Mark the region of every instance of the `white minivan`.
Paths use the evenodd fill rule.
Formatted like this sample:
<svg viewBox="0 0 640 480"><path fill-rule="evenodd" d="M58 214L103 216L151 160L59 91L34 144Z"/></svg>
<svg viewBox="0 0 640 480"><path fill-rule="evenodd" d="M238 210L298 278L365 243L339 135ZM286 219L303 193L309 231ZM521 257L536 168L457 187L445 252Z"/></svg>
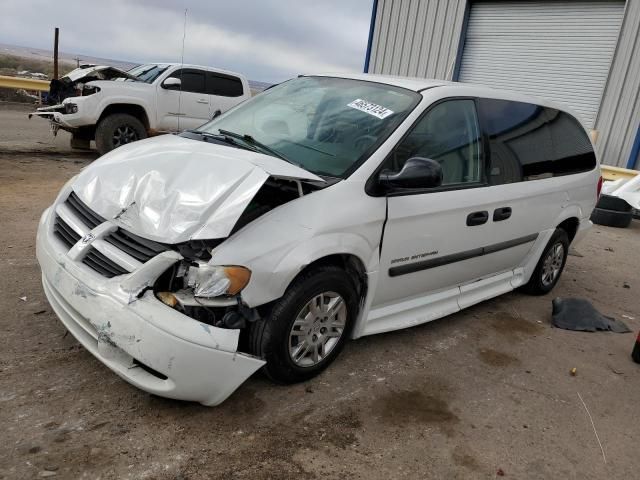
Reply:
<svg viewBox="0 0 640 480"><path fill-rule="evenodd" d="M570 245L586 234L601 184L599 167L589 136L575 117L552 103L489 88L441 81L365 75L300 76L270 89L195 130L141 141L113 150L70 180L39 222L37 250L46 296L68 330L96 357L129 383L156 395L218 405L260 367L276 383L300 382L318 374L336 358L347 339L423 324L519 287L533 294L547 294L559 280Z"/></svg>

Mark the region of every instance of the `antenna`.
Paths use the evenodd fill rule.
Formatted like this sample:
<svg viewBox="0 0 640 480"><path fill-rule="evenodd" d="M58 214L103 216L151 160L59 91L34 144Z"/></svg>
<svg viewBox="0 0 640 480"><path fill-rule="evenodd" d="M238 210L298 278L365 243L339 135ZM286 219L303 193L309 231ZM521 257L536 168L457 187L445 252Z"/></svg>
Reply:
<svg viewBox="0 0 640 480"><path fill-rule="evenodd" d="M182 47L181 58L180 81L180 85L178 101L178 109L177 126L177 130L180 131L180 126L181 106L181 98L182 88L184 57L186 31L187 15L188 9L185 9L184 16L183 34Z"/></svg>

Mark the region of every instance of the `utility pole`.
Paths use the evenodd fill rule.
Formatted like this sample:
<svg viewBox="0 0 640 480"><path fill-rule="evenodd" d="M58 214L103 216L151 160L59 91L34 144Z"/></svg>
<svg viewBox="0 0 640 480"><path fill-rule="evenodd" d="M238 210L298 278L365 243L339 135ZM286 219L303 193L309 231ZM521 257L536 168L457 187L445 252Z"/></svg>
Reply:
<svg viewBox="0 0 640 480"><path fill-rule="evenodd" d="M54 72L53 77L54 79L58 79L58 54L59 32L59 28L55 26L54 43Z"/></svg>
<svg viewBox="0 0 640 480"><path fill-rule="evenodd" d="M77 64L77 68L79 68L80 64L80 62L81 58L78 56L77 56L73 59L76 60Z"/></svg>

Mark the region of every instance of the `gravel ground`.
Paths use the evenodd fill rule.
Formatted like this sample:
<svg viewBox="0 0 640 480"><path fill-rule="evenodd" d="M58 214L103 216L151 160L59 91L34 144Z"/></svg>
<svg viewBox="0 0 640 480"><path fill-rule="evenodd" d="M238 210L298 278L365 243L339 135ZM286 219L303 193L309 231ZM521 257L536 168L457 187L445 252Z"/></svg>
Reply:
<svg viewBox="0 0 640 480"><path fill-rule="evenodd" d="M5 435L0 451L0 478L151 478L156 479L265 478L462 478L576 479L637 478L640 471L638 405L640 397L640 366L630 361L635 334L576 333L550 327L551 300L556 296L588 297L602 313L624 320L636 333L640 328L640 225L637 220L626 230L595 227L569 260L562 279L552 294L535 298L514 292L429 324L350 342L333 366L310 383L276 387L257 373L220 407L212 408L150 396L126 384L84 350L55 318L43 295L34 249L37 220L64 182L96 156L69 152L62 136L52 142L43 120L26 120L24 109L0 105L0 298L2 345L0 352L0 423ZM587 406L606 455L602 453L579 393Z"/></svg>

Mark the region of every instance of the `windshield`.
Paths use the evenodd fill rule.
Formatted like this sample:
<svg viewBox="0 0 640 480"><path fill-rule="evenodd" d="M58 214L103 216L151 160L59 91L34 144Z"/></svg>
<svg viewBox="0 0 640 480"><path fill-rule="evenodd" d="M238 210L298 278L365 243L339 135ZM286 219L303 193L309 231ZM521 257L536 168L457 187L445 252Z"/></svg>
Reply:
<svg viewBox="0 0 640 480"><path fill-rule="evenodd" d="M213 134L220 134L220 130L246 137L266 153L274 154L319 175L344 178L372 153L393 131L419 102L421 96L415 92L397 87L371 82L338 78L318 77L300 77L271 88L203 126L198 130Z"/></svg>
<svg viewBox="0 0 640 480"><path fill-rule="evenodd" d="M150 84L169 67L165 66L150 64L146 65L141 65L133 68L127 72L131 75L137 77L139 80Z"/></svg>

